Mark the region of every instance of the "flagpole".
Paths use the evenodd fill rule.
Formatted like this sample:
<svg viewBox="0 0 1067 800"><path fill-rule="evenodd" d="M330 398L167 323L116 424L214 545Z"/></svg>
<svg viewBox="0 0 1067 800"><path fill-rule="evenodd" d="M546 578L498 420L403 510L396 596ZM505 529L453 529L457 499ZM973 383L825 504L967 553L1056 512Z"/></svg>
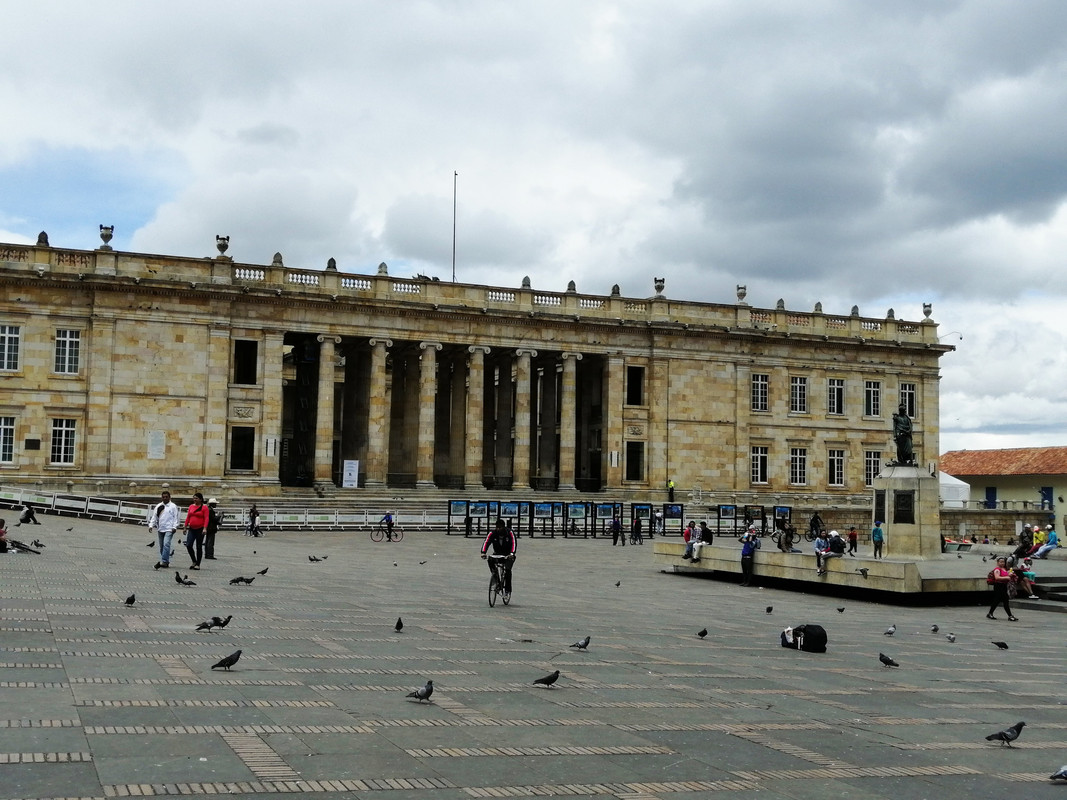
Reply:
<svg viewBox="0 0 1067 800"><path fill-rule="evenodd" d="M453 204L453 229L452 252L452 280L454 284L456 280L456 203L457 191L458 171L454 171Z"/></svg>

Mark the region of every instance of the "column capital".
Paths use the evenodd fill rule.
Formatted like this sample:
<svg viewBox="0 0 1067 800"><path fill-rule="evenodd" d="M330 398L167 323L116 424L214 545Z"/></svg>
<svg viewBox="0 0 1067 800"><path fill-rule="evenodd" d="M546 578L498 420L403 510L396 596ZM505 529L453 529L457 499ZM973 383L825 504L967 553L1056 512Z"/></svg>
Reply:
<svg viewBox="0 0 1067 800"><path fill-rule="evenodd" d="M387 349L393 346L393 340L386 338L369 338L369 344L372 348L380 344L387 348Z"/></svg>
<svg viewBox="0 0 1067 800"><path fill-rule="evenodd" d="M469 353L473 354L480 353L483 355L487 355L491 352L491 348L489 346L481 345L472 345L467 348Z"/></svg>
<svg viewBox="0 0 1067 800"><path fill-rule="evenodd" d="M336 336L327 334L321 334L316 337L316 339L319 343L323 343L327 341L331 341L335 344L340 344L342 340L340 336Z"/></svg>
<svg viewBox="0 0 1067 800"><path fill-rule="evenodd" d="M563 351L561 354L561 358L564 360L571 358L575 359L577 361L583 360L583 354L579 352Z"/></svg>
<svg viewBox="0 0 1067 800"><path fill-rule="evenodd" d="M443 347L442 343L433 341L421 341L419 345L420 350L432 349L436 351L441 351Z"/></svg>
<svg viewBox="0 0 1067 800"><path fill-rule="evenodd" d="M538 355L538 351L534 349L530 348L515 348L515 356L524 356L535 357Z"/></svg>

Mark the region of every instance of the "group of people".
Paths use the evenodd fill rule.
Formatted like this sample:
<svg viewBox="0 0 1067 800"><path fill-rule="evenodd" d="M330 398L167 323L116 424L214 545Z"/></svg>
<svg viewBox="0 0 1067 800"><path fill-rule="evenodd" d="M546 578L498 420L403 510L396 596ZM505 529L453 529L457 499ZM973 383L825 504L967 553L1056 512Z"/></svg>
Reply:
<svg viewBox="0 0 1067 800"><path fill-rule="evenodd" d="M1014 558L1034 558L1045 559L1051 551L1059 547L1058 536L1052 523L1043 528L1036 524L1025 524L1020 534L1020 542L1013 554Z"/></svg>
<svg viewBox="0 0 1067 800"><path fill-rule="evenodd" d="M713 534L705 521L700 522L698 531L696 522L691 520L683 531L683 540L686 546L682 558L695 563L700 561L700 550L703 546L713 544Z"/></svg>
<svg viewBox="0 0 1067 800"><path fill-rule="evenodd" d="M184 543L191 560L190 570L199 570L203 559L214 560L215 537L222 522L222 516L217 510L217 501L214 497L205 502L202 493L196 492L186 512L184 523L180 522L180 509L172 500L169 491L164 490L161 494L161 501L151 509L148 518L149 531L157 536L159 558L154 569L169 568L173 551L172 544L174 535L180 527L184 527L186 534Z"/></svg>
<svg viewBox="0 0 1067 800"><path fill-rule="evenodd" d="M1029 557L1018 561L1015 556L997 557L995 566L988 574L986 582L992 586L993 594L992 603L986 615L988 619L996 619L994 612L998 606L1002 605L1010 621L1017 621L1011 610L1010 600L1021 594L1029 599L1040 599L1035 590L1036 574L1032 568L1032 562Z"/></svg>

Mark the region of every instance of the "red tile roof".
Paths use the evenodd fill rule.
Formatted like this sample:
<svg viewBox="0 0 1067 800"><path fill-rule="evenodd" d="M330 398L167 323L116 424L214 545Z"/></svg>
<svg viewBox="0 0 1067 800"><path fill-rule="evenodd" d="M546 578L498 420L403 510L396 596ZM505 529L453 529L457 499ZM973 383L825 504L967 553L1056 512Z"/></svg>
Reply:
<svg viewBox="0 0 1067 800"><path fill-rule="evenodd" d="M1067 447L1039 447L992 450L964 450L952 451L942 454L939 467L942 471L954 476L1043 475L1067 474Z"/></svg>

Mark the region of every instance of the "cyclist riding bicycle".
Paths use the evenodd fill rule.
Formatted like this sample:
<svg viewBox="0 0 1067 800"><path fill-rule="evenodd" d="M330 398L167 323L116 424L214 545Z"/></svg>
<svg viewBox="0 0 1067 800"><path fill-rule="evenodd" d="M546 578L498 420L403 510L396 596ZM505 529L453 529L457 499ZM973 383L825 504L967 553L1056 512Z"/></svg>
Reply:
<svg viewBox="0 0 1067 800"><path fill-rule="evenodd" d="M394 527L394 520L391 512L387 512L380 521L380 523L384 523L387 534L387 538L392 539Z"/></svg>
<svg viewBox="0 0 1067 800"><path fill-rule="evenodd" d="M495 528L488 534L481 548L481 559L488 559L487 552L491 546L494 555L507 557L503 560L504 568L504 583L503 590L506 600L510 597L512 586L512 569L516 556L517 540L514 534L508 527L503 519L498 518ZM495 575L494 564L490 561L488 565L491 572Z"/></svg>

